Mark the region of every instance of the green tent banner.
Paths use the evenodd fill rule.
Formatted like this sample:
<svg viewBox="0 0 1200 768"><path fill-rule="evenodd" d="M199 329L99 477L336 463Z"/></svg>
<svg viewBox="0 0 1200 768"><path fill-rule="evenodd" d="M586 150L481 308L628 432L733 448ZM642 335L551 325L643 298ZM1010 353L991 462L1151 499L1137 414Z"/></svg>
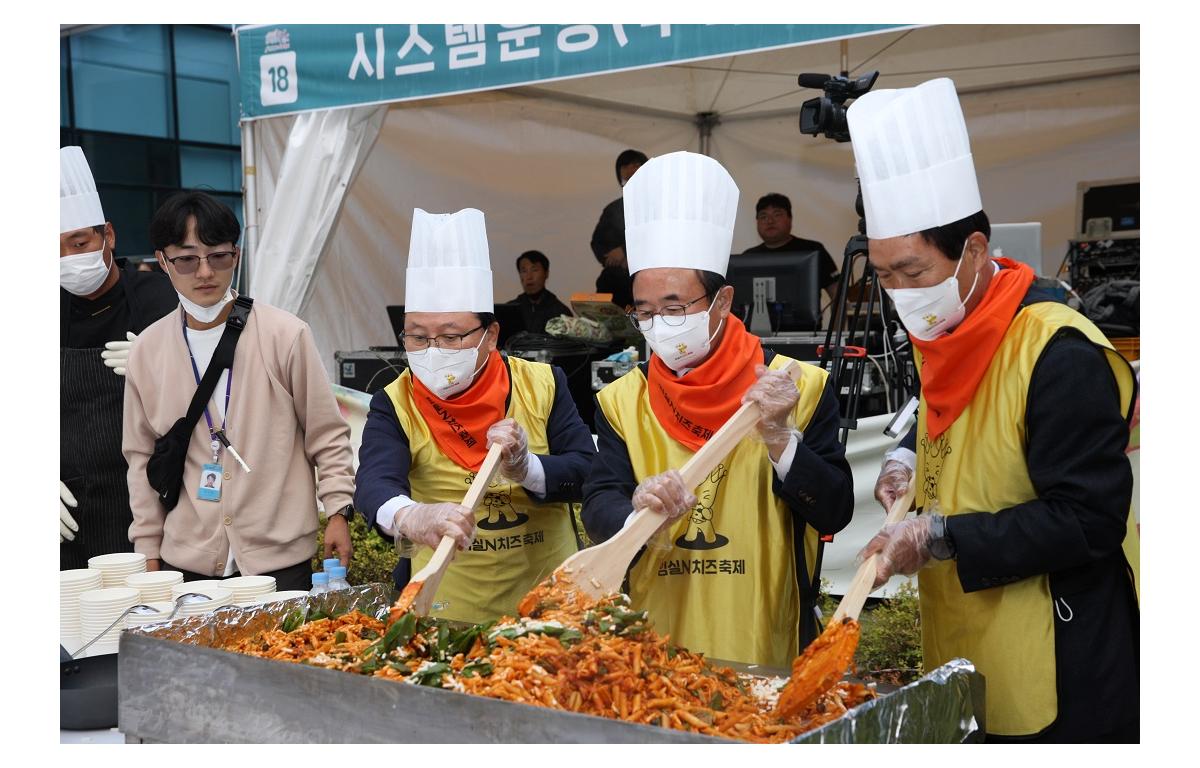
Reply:
<svg viewBox="0 0 1200 768"><path fill-rule="evenodd" d="M242 117L248 119L320 109L397 101L523 85L858 36L900 28L907 25L846 24L785 25L586 25L447 25L407 24L399 25L250 25L236 28L241 84Z"/></svg>

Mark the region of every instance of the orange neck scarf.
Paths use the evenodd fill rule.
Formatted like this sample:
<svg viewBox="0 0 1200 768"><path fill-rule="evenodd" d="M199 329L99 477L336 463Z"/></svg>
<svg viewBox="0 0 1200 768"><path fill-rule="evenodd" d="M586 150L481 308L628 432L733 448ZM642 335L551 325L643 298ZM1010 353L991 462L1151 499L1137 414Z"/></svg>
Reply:
<svg viewBox="0 0 1200 768"><path fill-rule="evenodd" d="M504 418L511 383L507 366L497 351L493 350L478 377L468 389L448 400L438 399L416 376L411 376L412 396L418 410L429 428L434 441L443 454L465 470L478 471L487 453L486 431L494 424Z"/></svg>
<svg viewBox="0 0 1200 768"><path fill-rule="evenodd" d="M648 390L649 402L656 417L671 437L694 451L699 449L733 414L741 405L741 397L756 380L754 367L764 362L764 353L757 337L747 332L741 321L731 314L725 321L726 326L720 343L707 360L683 376L678 376L656 356L652 356L648 368Z"/></svg>
<svg viewBox="0 0 1200 768"><path fill-rule="evenodd" d="M1030 266L1004 258L997 258L1001 269L992 277L983 300L952 332L933 341L922 341L909 335L914 347L920 351L923 359L920 374L922 393L928 409L926 422L928 435L934 440L948 429L971 401L1035 276Z"/></svg>

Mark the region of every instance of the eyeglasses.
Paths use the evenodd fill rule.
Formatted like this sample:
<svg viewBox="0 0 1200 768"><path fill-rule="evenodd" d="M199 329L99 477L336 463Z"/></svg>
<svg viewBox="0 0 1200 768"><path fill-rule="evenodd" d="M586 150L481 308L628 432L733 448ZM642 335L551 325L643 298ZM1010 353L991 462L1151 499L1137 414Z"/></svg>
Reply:
<svg viewBox="0 0 1200 768"><path fill-rule="evenodd" d="M194 274L198 269L201 258L207 260L209 267L215 271L224 271L232 269L236 255L234 252L217 252L204 256L186 255L172 258L164 256L178 274L185 275Z"/></svg>
<svg viewBox="0 0 1200 768"><path fill-rule="evenodd" d="M707 293L698 298L683 304L665 306L656 312L645 310L635 310L628 312L627 316L632 324L637 330L645 332L651 329L655 317L660 317L667 326L676 327L683 325L687 308L700 301L711 297Z"/></svg>
<svg viewBox="0 0 1200 768"><path fill-rule="evenodd" d="M464 348L463 340L481 329L485 326L481 325L467 332L459 334L442 334L432 337L410 334L402 332L400 336L401 343L406 351L422 351L428 349L431 343L439 349L460 350Z"/></svg>

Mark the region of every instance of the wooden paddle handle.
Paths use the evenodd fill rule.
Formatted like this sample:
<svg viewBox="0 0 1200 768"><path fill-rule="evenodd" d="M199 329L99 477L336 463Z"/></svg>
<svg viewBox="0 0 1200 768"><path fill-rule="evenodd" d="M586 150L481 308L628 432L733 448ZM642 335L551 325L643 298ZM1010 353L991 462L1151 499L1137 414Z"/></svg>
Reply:
<svg viewBox="0 0 1200 768"><path fill-rule="evenodd" d="M480 503L499 468L502 457L502 447L494 443L490 448L481 466L462 501L462 505L473 513ZM455 539L449 536L443 536L431 559L421 571L412 577L411 581L425 581L428 575L442 570L454 556L456 545Z"/></svg>
<svg viewBox="0 0 1200 768"><path fill-rule="evenodd" d="M872 590L876 576L876 559L877 555L873 554L862 563L833 616L834 621L849 617L857 620L868 596ZM903 520L907 514L915 498L917 481L915 475L910 481L904 494L894 501L885 519L885 526Z"/></svg>

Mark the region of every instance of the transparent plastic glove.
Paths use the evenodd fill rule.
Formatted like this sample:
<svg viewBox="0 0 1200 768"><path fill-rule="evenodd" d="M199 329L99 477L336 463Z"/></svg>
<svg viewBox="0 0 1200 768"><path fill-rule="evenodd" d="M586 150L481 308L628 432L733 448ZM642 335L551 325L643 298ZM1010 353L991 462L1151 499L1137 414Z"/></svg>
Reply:
<svg viewBox="0 0 1200 768"><path fill-rule="evenodd" d="M638 485L632 496L634 510L648 509L667 518L667 522L674 520L691 511L697 503L696 497L685 485L681 474L676 470L668 470L667 472L647 478Z"/></svg>
<svg viewBox="0 0 1200 768"><path fill-rule="evenodd" d="M459 549L467 549L473 541L475 529L475 521L474 514L460 504L448 502L430 504L416 503L400 509L396 518L396 531L413 542L434 548L438 546L443 536L450 536L456 540Z"/></svg>
<svg viewBox="0 0 1200 768"><path fill-rule="evenodd" d="M755 373L758 379L743 395L742 403L755 402L758 406L761 414L757 427L760 435L769 448L782 451L787 444L793 429L790 420L794 408L799 399L800 392L793 380L784 372L772 370L762 364L755 366Z"/></svg>
<svg viewBox="0 0 1200 768"><path fill-rule="evenodd" d="M893 503L906 492L913 476L913 471L909 466L899 460L889 459L884 464L876 483L874 494L885 510L890 510Z"/></svg>
<svg viewBox="0 0 1200 768"><path fill-rule="evenodd" d="M873 554L877 554L875 582L872 589L878 588L895 574L913 575L931 560L930 545L931 515L924 514L900 522L886 525L859 553L857 562L862 563Z"/></svg>
<svg viewBox="0 0 1200 768"><path fill-rule="evenodd" d="M75 508L79 504L66 485L60 479L60 544L66 541L73 541L75 537L74 533L78 531L80 527L69 512L68 507Z"/></svg>
<svg viewBox="0 0 1200 768"><path fill-rule="evenodd" d="M487 445L499 444L503 450L500 471L505 477L518 483L524 482L529 470L529 455L527 433L515 420L508 418L495 423L487 432Z"/></svg>
<svg viewBox="0 0 1200 768"><path fill-rule="evenodd" d="M117 375L125 376L129 351L133 341L138 337L131 332L126 332L126 341L113 341L105 343L105 349L101 354L104 364L113 370Z"/></svg>

